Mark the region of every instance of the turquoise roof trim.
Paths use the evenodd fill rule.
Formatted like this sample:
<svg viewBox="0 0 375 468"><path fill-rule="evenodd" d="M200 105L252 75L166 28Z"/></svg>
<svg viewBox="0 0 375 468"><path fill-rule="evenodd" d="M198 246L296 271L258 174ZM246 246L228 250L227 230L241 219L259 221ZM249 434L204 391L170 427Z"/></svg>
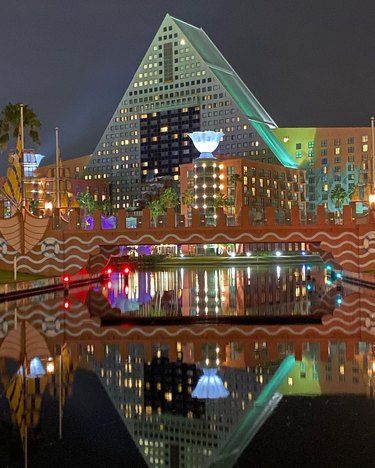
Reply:
<svg viewBox="0 0 375 468"><path fill-rule="evenodd" d="M221 83L232 97L240 109L248 118L252 125L281 163L286 167L297 168L298 166L294 160L270 129L277 127L277 125L241 79L227 61L211 40L203 30L173 17L171 18L201 56L211 71Z"/></svg>

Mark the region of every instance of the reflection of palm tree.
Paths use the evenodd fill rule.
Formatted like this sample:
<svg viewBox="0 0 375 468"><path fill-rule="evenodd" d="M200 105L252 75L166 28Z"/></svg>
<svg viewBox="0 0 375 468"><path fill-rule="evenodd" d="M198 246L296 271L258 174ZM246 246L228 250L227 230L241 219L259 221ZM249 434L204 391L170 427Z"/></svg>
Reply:
<svg viewBox="0 0 375 468"><path fill-rule="evenodd" d="M21 114L20 110L21 104L19 103L16 104L8 103L1 112L0 117L0 148L6 148L11 137L12 138L17 138L20 126L21 126ZM40 122L33 110L27 105L23 105L23 127L28 130L29 136L33 143L40 144L40 140L38 130L41 126Z"/></svg>

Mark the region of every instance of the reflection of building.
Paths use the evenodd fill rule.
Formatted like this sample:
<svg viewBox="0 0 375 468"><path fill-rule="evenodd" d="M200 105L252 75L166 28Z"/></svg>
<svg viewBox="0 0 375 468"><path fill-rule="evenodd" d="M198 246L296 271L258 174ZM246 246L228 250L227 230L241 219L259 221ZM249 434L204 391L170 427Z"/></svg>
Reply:
<svg viewBox="0 0 375 468"><path fill-rule="evenodd" d="M118 347L105 345L103 359L94 365L110 397L117 407L140 450L149 465L190 467L205 466L218 454L233 430L252 407L254 402L264 386L256 377L253 371L246 369L229 370L223 369L221 373L226 386L232 390L229 399L204 401L191 398L191 394L198 377L196 364L184 363L183 358L173 362L169 360L168 353L175 354L174 350L163 347L154 347L151 362L144 362L142 371L142 364L145 354L142 343L134 346L130 345L125 363L121 358Z"/></svg>
<svg viewBox="0 0 375 468"><path fill-rule="evenodd" d="M169 358L161 355L161 351L159 348L151 363L144 363L144 404L147 411L177 414L195 418L199 418L204 411L204 405L199 404L199 401L191 397L191 393L197 381L197 369L195 365L184 363L181 359L174 362L170 362Z"/></svg>

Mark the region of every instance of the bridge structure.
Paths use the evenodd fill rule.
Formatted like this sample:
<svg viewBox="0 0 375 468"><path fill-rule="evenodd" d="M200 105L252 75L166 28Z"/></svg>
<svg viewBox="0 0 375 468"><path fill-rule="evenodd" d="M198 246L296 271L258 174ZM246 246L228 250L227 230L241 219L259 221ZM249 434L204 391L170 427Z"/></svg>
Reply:
<svg viewBox="0 0 375 468"><path fill-rule="evenodd" d="M150 211L145 209L136 227L126 227L126 210L118 210L115 228L103 228L99 211L93 213L93 225L91 229L82 229L77 212L72 212L68 223L61 223L55 228L52 218L38 218L23 210L11 218L0 220L0 259L2 267L10 270L16 267L18 271L37 274L56 276L64 274L75 274L81 271L96 273L105 267L111 256L120 254L120 246L176 244L180 245L197 244L218 244L225 243L252 244L306 243L310 251L320 253L324 260L332 260L344 270L359 273L375 270L375 218L372 209L364 223L359 224L353 213L352 206L344 206L341 224L328 224L325 210L323 206L318 207L316 222L309 224L301 222L299 207L293 205L289 224L276 224L274 208L268 207L265 211L265 217L261 223L251 224L248 210L243 209L236 226L227 226L223 209L217 208L216 226L206 226L198 211L193 209L191 226L176 222L177 217L174 209L168 209L164 225L153 226Z"/></svg>

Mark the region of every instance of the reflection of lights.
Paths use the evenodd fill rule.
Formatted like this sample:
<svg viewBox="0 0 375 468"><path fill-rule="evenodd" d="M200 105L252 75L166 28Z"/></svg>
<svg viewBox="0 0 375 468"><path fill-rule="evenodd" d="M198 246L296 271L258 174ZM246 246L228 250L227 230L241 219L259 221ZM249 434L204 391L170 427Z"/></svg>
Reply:
<svg viewBox="0 0 375 468"><path fill-rule="evenodd" d="M276 271L277 279L280 279L281 273L281 268L278 264L276 267Z"/></svg>
<svg viewBox="0 0 375 468"><path fill-rule="evenodd" d="M42 363L40 358L36 357L30 360L30 367L29 371L28 376L32 377L36 377L40 376L45 375L45 370Z"/></svg>
<svg viewBox="0 0 375 468"><path fill-rule="evenodd" d="M55 369L55 364L54 366L53 358L49 358L47 363L46 366L46 370L48 374L53 374Z"/></svg>

